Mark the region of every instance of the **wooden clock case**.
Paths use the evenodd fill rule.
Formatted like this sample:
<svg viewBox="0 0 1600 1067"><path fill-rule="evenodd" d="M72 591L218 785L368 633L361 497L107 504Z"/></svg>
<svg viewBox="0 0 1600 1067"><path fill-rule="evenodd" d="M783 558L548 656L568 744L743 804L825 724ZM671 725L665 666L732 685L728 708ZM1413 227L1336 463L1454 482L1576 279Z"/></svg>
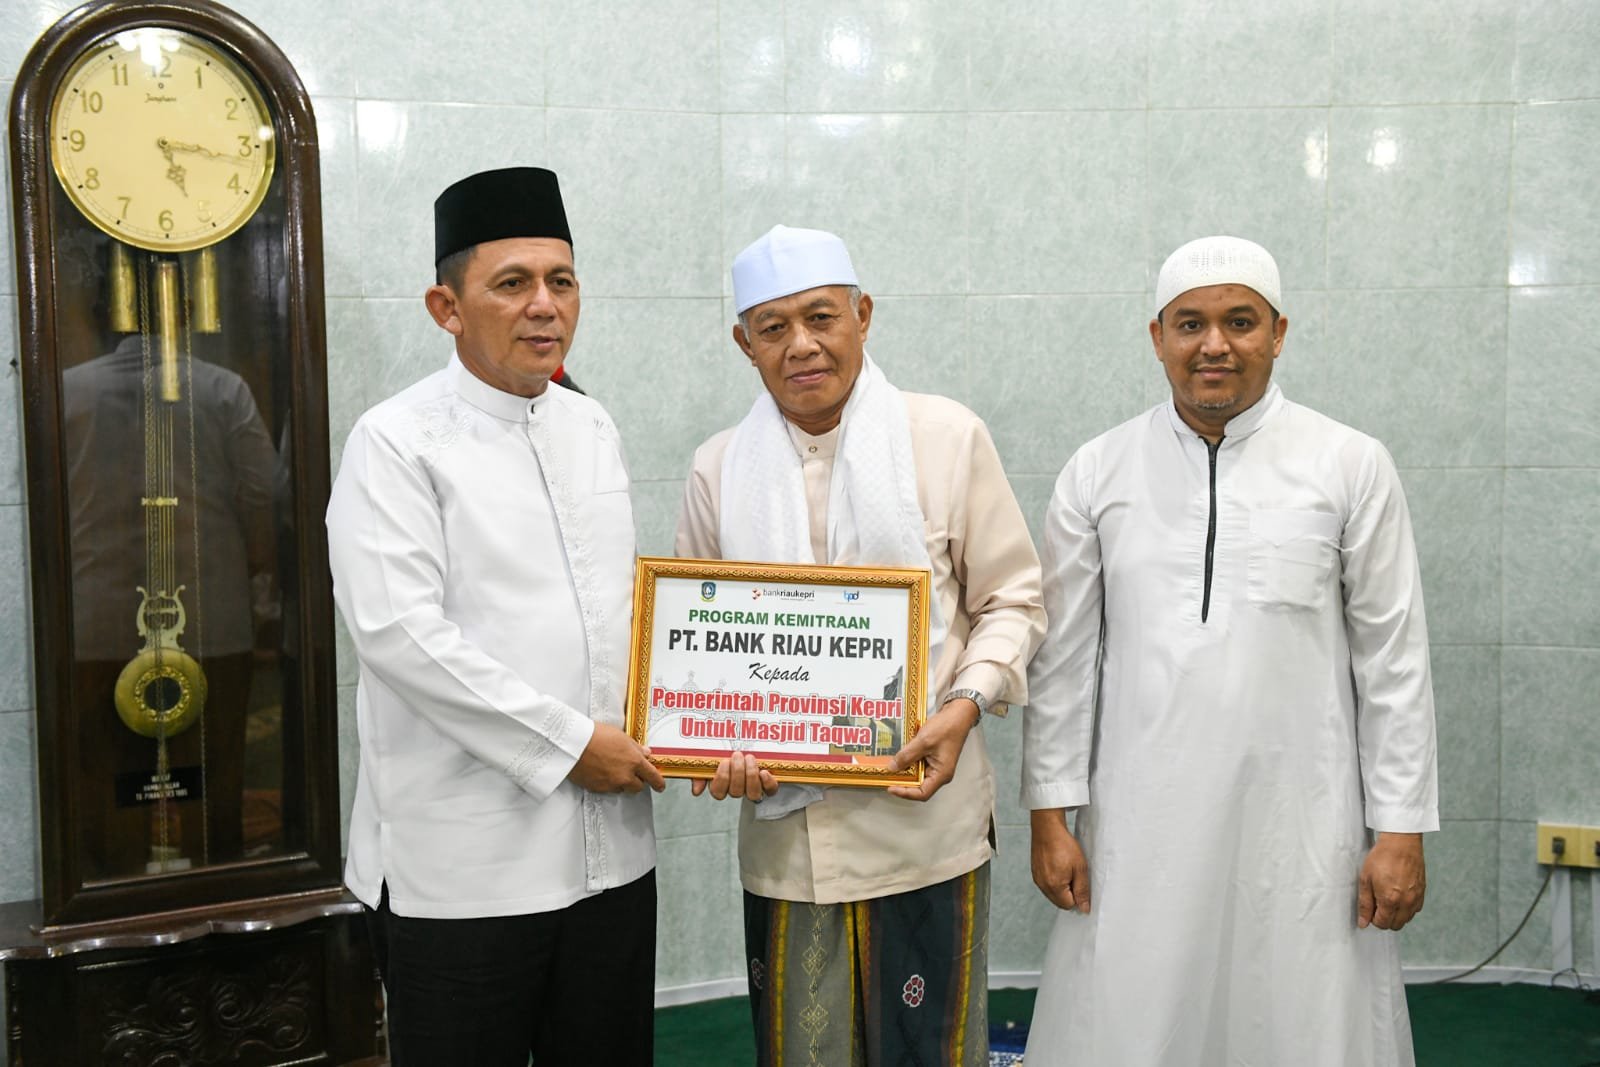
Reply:
<svg viewBox="0 0 1600 1067"><path fill-rule="evenodd" d="M0 906L0 958L6 965L11 1063L252 1064L353 1062L381 1048L381 999L357 904L341 888L337 705L331 591L323 521L329 478L318 144L311 102L287 58L257 27L209 0L94 1L70 13L41 36L17 75L10 116L35 670L42 900ZM278 157L268 196L249 222L217 247L221 330L195 342L194 359L217 362L251 390L276 458L269 574L277 616L255 628L250 704L276 699L277 731L264 786L208 754L213 808L224 801L218 782L240 778L245 807L243 840L194 848L183 870L108 862L103 852L121 831L104 826L131 802L96 776L98 745L129 743L114 711L87 693L78 630L84 596L112 595L74 582L74 495L65 374L115 347L105 306L108 237L74 209L52 171L49 140L52 99L76 58L97 41L138 27L168 27L206 38L229 53L260 87L272 113Z"/></svg>

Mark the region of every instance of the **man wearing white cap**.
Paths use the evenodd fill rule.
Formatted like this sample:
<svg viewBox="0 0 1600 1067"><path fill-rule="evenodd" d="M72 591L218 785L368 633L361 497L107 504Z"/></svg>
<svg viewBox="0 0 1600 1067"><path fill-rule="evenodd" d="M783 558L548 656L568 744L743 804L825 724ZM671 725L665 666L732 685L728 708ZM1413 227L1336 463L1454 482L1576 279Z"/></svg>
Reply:
<svg viewBox="0 0 1600 1067"><path fill-rule="evenodd" d="M737 342L766 387L742 423L711 438L695 454L677 534L679 556L931 569L929 719L895 761L900 768L926 757L926 778L920 789L783 787L744 754L724 762L709 785L713 796L746 798L739 830L748 976L760 1064L986 1063L988 865L993 852L994 781L978 720L1026 699L1026 664L1044 628L1037 556L987 430L973 412L943 397L900 393L864 352L874 304L860 289L843 241L830 233L778 226L740 253L733 265Z"/></svg>
<svg viewBox="0 0 1600 1067"><path fill-rule="evenodd" d="M1024 723L1023 803L1032 810L1034 880L1058 907L1026 1056L1029 1067L1057 1064L1376 1066L1414 1062L1395 933L1421 908L1425 882L1421 833L1438 829L1434 714L1421 586L1409 515L1393 461L1379 442L1286 399L1270 377L1287 332L1276 265L1264 248L1233 237L1209 237L1178 248L1161 269L1150 333L1173 399L1083 445L1060 474L1047 516L1043 555L1049 634L1030 670L1031 700ZM1076 836L1066 828L1066 810L1076 809Z"/></svg>

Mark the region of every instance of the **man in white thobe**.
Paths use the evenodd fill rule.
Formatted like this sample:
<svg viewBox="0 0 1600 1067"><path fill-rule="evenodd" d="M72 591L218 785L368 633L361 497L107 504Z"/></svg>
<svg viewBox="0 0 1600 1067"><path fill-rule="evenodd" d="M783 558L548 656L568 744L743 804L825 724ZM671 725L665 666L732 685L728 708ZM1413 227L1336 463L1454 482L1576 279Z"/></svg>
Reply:
<svg viewBox="0 0 1600 1067"><path fill-rule="evenodd" d="M327 515L335 596L361 662L356 714L362 756L350 828L346 882L367 908L388 998L391 1056L396 1067L520 1067L585 1062L644 1066L651 1062L655 913L655 855L648 787L664 787L645 750L622 731L635 544L628 480L616 428L596 401L548 383L561 367L576 327L580 302L570 234L554 173L536 167L476 173L445 190L435 205L437 283L424 297L431 316L456 342L449 365L365 413L349 437Z"/></svg>
<svg viewBox="0 0 1600 1067"><path fill-rule="evenodd" d="M1395 933L1421 908L1425 881L1420 833L1438 829L1434 713L1420 581L1407 506L1392 459L1377 441L1288 400L1270 378L1287 332L1276 264L1263 248L1236 238L1214 236L1178 248L1161 269L1150 334L1173 398L1081 447L1061 472L1047 513L1043 557L1049 631L1030 671L1031 702L1024 721L1023 803L1032 810L1034 881L1058 907L1026 1055L1029 1065L1384 1067L1414 1062ZM1063 816L1076 809L1075 835Z"/></svg>

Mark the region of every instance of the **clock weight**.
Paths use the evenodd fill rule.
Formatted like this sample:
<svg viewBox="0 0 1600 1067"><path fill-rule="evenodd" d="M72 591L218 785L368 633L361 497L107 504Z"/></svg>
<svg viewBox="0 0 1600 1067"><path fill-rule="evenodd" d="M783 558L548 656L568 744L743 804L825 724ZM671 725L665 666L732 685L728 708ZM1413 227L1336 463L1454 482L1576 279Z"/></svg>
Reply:
<svg viewBox="0 0 1600 1067"><path fill-rule="evenodd" d="M183 273L189 316L190 329L195 333L214 334L221 332L221 319L219 299L219 283L216 245L209 245L182 257Z"/></svg>
<svg viewBox="0 0 1600 1067"><path fill-rule="evenodd" d="M108 289L108 301L109 327L112 332L125 334L137 332L139 328L137 283L134 250L112 237L109 242Z"/></svg>

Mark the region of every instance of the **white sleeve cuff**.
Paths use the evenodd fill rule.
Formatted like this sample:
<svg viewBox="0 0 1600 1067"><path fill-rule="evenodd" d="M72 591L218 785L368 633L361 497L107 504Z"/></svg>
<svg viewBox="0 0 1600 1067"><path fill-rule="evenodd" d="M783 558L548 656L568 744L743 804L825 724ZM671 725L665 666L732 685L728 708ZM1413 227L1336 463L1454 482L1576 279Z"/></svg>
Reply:
<svg viewBox="0 0 1600 1067"><path fill-rule="evenodd" d="M1414 808L1395 806L1367 805L1366 821L1369 828L1380 833L1415 833L1439 831L1439 820L1437 809L1431 806Z"/></svg>
<svg viewBox="0 0 1600 1067"><path fill-rule="evenodd" d="M1086 782L1061 782L1024 784L1021 791L1021 805L1024 809L1033 810L1081 807L1089 803L1089 788Z"/></svg>
<svg viewBox="0 0 1600 1067"><path fill-rule="evenodd" d="M988 713L1003 718L1009 712L1009 706L998 699L1004 687L1004 681L1000 670L993 664L985 661L972 664L958 671L948 690L961 689L972 689L982 694L988 706ZM939 700L945 696L941 692Z"/></svg>
<svg viewBox="0 0 1600 1067"><path fill-rule="evenodd" d="M533 798L541 800L553 793L568 776L592 738L595 728L592 720L569 708L556 729L548 736L535 736L505 767L505 774Z"/></svg>

